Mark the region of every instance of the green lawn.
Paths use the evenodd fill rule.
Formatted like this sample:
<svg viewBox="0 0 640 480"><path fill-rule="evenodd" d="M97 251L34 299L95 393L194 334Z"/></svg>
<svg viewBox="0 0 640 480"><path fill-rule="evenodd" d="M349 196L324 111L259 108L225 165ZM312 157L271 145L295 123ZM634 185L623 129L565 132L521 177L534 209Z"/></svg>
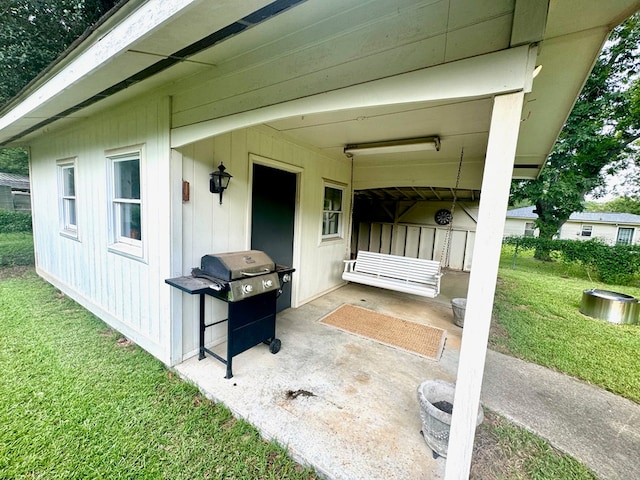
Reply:
<svg viewBox="0 0 640 480"><path fill-rule="evenodd" d="M29 270L19 278L0 279L0 479L198 479L314 479L316 474L292 461L283 449L274 444L264 442L256 430L246 422L234 419L224 406L206 401L194 387L182 381L146 352L128 343L85 310L59 293Z"/></svg>
<svg viewBox="0 0 640 480"><path fill-rule="evenodd" d="M579 311L583 290L593 288L611 290L640 297L640 287L605 285L589 280L587 273L575 266L566 266L559 262L540 262L532 258L531 254L519 252L514 270L513 265L513 248L504 246L499 277L494 312L495 322L490 341L491 348L549 367L602 387L616 394L640 403L640 371L637 367L640 349L640 325L618 325L584 316Z"/></svg>
<svg viewBox="0 0 640 480"><path fill-rule="evenodd" d="M34 261L33 244L33 237L31 232L23 232L19 233L0 233L0 267L33 265Z"/></svg>

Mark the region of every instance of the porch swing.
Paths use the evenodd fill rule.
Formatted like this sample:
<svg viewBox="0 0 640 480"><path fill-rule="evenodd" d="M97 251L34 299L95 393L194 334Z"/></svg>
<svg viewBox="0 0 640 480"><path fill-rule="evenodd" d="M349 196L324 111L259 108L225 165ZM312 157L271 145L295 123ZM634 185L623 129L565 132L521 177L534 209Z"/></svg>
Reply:
<svg viewBox="0 0 640 480"><path fill-rule="evenodd" d="M452 226L453 214L455 209L462 165L463 151L461 153L449 222L449 227L440 260L430 260L366 251L359 251L355 260L344 260L345 266L342 276L343 280L396 291L432 298L436 297L440 292L440 281L442 276L441 265L446 249L445 265L448 269L450 253L450 239L452 232Z"/></svg>

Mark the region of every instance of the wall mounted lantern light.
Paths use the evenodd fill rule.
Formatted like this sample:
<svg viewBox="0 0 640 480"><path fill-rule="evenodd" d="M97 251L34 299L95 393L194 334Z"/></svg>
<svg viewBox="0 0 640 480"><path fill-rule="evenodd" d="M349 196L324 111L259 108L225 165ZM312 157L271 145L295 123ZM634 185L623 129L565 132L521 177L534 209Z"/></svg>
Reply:
<svg viewBox="0 0 640 480"><path fill-rule="evenodd" d="M222 204L222 200L223 192L228 186L230 180L233 176L226 172L226 168L221 162L217 170L211 173L210 186L210 193L219 193L220 197L220 204Z"/></svg>
<svg viewBox="0 0 640 480"><path fill-rule="evenodd" d="M435 151L440 151L440 138L437 136L426 137L398 140L375 142L371 143L353 144L347 145L344 149L344 153L350 156L357 155L362 155L388 153L395 153L421 151L426 151L430 150Z"/></svg>

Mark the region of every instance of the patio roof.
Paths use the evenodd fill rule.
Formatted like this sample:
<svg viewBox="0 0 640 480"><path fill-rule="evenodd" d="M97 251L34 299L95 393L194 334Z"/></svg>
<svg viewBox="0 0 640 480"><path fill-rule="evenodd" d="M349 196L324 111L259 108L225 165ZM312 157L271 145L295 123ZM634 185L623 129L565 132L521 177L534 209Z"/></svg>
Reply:
<svg viewBox="0 0 640 480"><path fill-rule="evenodd" d="M46 126L61 126L155 88L206 72L210 75L234 65L241 71L267 55L283 55L306 46L292 39L312 41L315 30L339 28L344 36L352 32L383 31L405 12L407 20L426 11L433 24L420 26L430 32L423 44L415 44L425 66L437 66L533 43L539 45L536 63L543 66L525 100L513 178L536 178L610 29L640 7L638 0L590 1L557 1L529 3L504 1L476 8L474 3L413 1L399 9L394 5L377 2L375 13L360 1L326 0L292 0L237 2L232 1L210 2L183 0L177 2L129 1L34 82L0 114L0 144L26 144ZM382 139L439 134L447 148L438 156L439 163L457 164L461 145L470 156L481 158L486 150L491 97L473 99L413 102L326 114L288 117L267 122L271 127L322 149L326 154L341 155L344 145ZM181 113L175 111L174 126L186 127ZM257 97L250 101L254 108L268 106ZM239 97L234 108L243 108ZM313 92L301 92L297 95L308 96ZM309 83L316 73L308 73Z"/></svg>

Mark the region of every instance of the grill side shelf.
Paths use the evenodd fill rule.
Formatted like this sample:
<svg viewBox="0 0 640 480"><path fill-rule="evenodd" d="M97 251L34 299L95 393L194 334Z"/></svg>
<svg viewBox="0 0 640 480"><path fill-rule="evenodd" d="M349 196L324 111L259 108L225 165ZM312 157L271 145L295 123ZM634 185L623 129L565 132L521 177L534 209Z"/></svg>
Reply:
<svg viewBox="0 0 640 480"><path fill-rule="evenodd" d="M165 279L165 283L166 283L180 290L190 294L195 294L208 293L211 289L213 282L208 279L190 276L182 276L169 279Z"/></svg>

